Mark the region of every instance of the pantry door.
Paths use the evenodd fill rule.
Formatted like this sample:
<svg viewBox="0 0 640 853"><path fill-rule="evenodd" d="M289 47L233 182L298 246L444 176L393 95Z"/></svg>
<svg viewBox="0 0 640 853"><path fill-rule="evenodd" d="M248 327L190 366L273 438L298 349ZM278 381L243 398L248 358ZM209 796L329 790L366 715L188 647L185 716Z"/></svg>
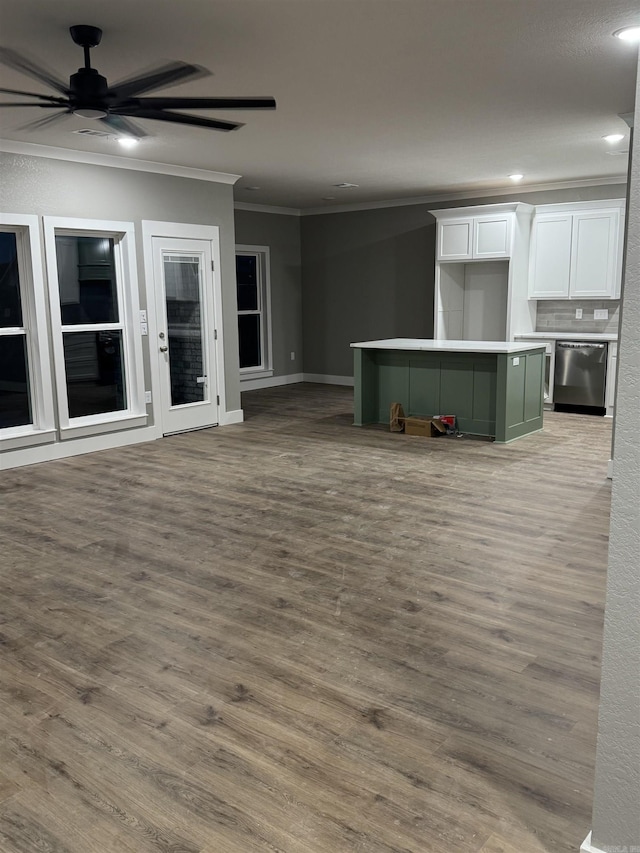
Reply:
<svg viewBox="0 0 640 853"><path fill-rule="evenodd" d="M216 324L214 290L213 251L212 241L186 238L152 237L152 245L156 312L155 335L150 340L151 357L157 359L160 397L160 406L154 406L154 412L160 412L162 431L165 435L217 425L219 421L219 401L217 383L216 344Z"/></svg>

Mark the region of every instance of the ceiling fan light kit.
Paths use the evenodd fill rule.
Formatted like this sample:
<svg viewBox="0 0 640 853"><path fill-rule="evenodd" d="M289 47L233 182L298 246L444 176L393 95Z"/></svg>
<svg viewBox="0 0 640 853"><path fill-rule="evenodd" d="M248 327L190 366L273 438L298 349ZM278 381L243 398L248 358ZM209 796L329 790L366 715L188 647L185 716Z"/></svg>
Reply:
<svg viewBox="0 0 640 853"><path fill-rule="evenodd" d="M102 36L101 28L87 25L70 26L71 38L84 50L84 66L70 77L68 85L43 68L9 48L0 47L0 63L33 77L58 92L57 96L0 88L0 93L27 97L35 100L24 102L2 102L0 107L37 107L57 111L53 114L25 125L23 129L35 130L54 123L71 114L87 119L96 120L124 138L137 141L149 135L134 119L161 121L228 132L243 127L242 123L186 114L180 110L219 109L252 110L259 109L276 109L276 101L271 97L139 97L141 94L189 80L193 80L210 75L209 71L199 66L177 61L166 64L150 72L121 81L110 87L107 79L91 66L90 50L100 44Z"/></svg>

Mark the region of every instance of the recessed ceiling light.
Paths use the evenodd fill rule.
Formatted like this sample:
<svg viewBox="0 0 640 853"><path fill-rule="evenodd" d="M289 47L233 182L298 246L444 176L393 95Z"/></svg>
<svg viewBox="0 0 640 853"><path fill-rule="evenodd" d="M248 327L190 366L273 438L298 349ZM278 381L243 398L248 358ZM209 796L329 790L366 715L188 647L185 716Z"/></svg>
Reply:
<svg viewBox="0 0 640 853"><path fill-rule="evenodd" d="M248 186L244 188L249 191L258 191L262 188L258 186Z"/></svg>
<svg viewBox="0 0 640 853"><path fill-rule="evenodd" d="M326 196L328 197L323 197L322 200L335 200L335 197L333 196Z"/></svg>
<svg viewBox="0 0 640 853"><path fill-rule="evenodd" d="M133 137L118 137L118 143L123 147L128 148L132 148L136 146L139 142L139 140Z"/></svg>
<svg viewBox="0 0 640 853"><path fill-rule="evenodd" d="M619 29L613 33L614 36L624 41L631 42L640 42L640 26L633 26Z"/></svg>
<svg viewBox="0 0 640 853"><path fill-rule="evenodd" d="M618 133L610 134L603 137L605 141L611 144L614 144L624 139L624 134Z"/></svg>
<svg viewBox="0 0 640 853"><path fill-rule="evenodd" d="M521 181L524 178L524 174L515 173L508 176L512 181L517 182Z"/></svg>
<svg viewBox="0 0 640 853"><path fill-rule="evenodd" d="M333 186L337 188L355 188L359 186L359 185L352 183L346 182L342 182L340 183L334 184Z"/></svg>

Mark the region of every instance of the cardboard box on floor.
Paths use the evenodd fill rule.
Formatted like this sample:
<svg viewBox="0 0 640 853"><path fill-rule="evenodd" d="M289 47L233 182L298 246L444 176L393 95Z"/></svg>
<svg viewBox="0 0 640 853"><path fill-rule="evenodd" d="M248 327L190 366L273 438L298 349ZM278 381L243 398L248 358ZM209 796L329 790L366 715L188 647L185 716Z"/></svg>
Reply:
<svg viewBox="0 0 640 853"><path fill-rule="evenodd" d="M445 424L437 418L433 417L409 416L404 419L405 430L405 434L410 435L428 437L435 437L446 434L447 430Z"/></svg>
<svg viewBox="0 0 640 853"><path fill-rule="evenodd" d="M434 437L455 432L456 416L405 416L402 405L398 403L392 403L390 409L390 432L404 432L409 435L415 435L427 437Z"/></svg>

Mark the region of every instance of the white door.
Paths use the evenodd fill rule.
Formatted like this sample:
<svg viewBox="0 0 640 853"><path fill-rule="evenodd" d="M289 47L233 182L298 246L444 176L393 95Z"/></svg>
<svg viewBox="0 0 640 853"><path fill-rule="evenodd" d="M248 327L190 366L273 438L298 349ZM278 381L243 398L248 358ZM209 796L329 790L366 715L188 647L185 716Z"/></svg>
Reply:
<svg viewBox="0 0 640 853"><path fill-rule="evenodd" d="M153 237L152 243L156 305L157 338L150 340L151 357L159 359L160 397L160 415L163 435L216 425L219 420L219 410L216 363L214 287L212 265L212 246L210 241L184 238Z"/></svg>

